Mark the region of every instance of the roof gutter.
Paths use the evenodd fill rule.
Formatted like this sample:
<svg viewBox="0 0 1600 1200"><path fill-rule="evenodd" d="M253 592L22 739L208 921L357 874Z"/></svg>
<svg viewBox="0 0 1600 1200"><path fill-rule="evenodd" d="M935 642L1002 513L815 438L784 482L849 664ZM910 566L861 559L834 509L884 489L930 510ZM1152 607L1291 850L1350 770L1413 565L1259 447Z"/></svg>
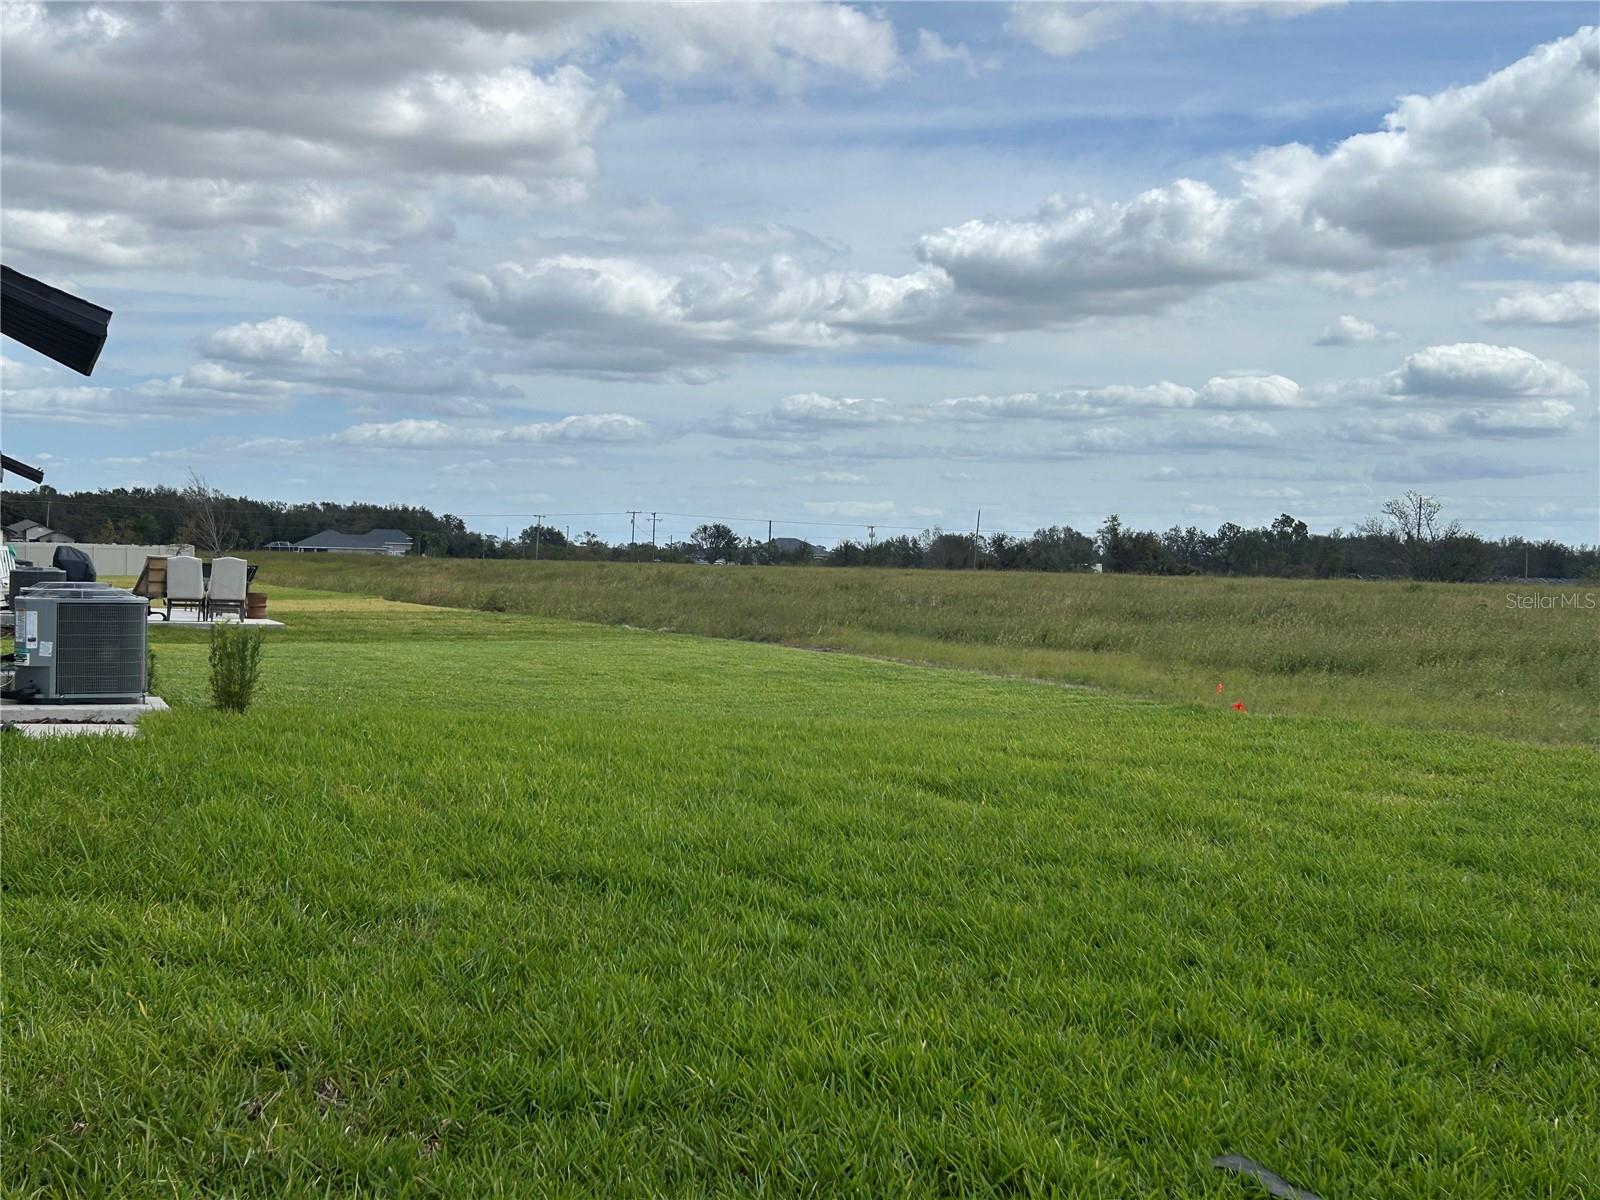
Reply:
<svg viewBox="0 0 1600 1200"><path fill-rule="evenodd" d="M8 455L0 454L0 472L9 472L23 477L37 484L42 484L44 479L44 471L40 468L29 465Z"/></svg>
<svg viewBox="0 0 1600 1200"><path fill-rule="evenodd" d="M0 264L0 334L12 338L85 376L91 375L107 338L111 311Z"/></svg>

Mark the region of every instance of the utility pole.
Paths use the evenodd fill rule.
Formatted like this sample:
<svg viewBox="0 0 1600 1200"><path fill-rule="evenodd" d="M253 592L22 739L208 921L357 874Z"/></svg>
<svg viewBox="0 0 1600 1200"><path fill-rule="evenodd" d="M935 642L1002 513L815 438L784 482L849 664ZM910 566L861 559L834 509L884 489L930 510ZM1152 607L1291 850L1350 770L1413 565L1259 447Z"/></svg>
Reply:
<svg viewBox="0 0 1600 1200"><path fill-rule="evenodd" d="M630 559L637 561L637 552L636 521L639 514L639 510L629 510L628 514L630 517L630 540L629 544L630 552Z"/></svg>
<svg viewBox="0 0 1600 1200"><path fill-rule="evenodd" d="M977 513L977 519L975 524L974 537L973 570L978 569L979 553L979 540L981 528L981 507Z"/></svg>
<svg viewBox="0 0 1600 1200"><path fill-rule="evenodd" d="M868 532L868 544L869 548L875 545L875 525L869 525L867 526Z"/></svg>
<svg viewBox="0 0 1600 1200"><path fill-rule="evenodd" d="M542 531L542 523L544 519L544 514L536 514L535 534L534 557L536 562L539 558L540 543Z"/></svg>
<svg viewBox="0 0 1600 1200"><path fill-rule="evenodd" d="M769 546L773 539L773 522L770 518L767 523L768 524L767 539Z"/></svg>
<svg viewBox="0 0 1600 1200"><path fill-rule="evenodd" d="M652 562L657 558L657 540L656 536L657 518L657 513L652 510L651 515L651 532Z"/></svg>

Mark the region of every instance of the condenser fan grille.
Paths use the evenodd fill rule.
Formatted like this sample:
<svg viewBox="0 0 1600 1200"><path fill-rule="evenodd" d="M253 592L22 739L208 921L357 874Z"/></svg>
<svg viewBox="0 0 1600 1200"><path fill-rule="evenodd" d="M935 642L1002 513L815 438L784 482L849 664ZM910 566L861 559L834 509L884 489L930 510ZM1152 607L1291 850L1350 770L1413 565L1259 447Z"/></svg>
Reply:
<svg viewBox="0 0 1600 1200"><path fill-rule="evenodd" d="M57 611L57 687L61 694L86 694L143 693L145 686L145 634L143 606L87 601L61 603Z"/></svg>

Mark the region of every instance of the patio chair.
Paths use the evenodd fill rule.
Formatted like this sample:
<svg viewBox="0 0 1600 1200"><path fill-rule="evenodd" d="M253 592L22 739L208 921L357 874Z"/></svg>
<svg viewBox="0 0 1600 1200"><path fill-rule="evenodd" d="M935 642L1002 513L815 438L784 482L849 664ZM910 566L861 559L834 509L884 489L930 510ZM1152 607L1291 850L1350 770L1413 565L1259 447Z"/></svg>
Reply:
<svg viewBox="0 0 1600 1200"><path fill-rule="evenodd" d="M166 606L164 619L170 621L174 608L186 607L196 610L197 619L205 619L206 591L200 560L192 555L170 556L166 562Z"/></svg>
<svg viewBox="0 0 1600 1200"><path fill-rule="evenodd" d="M235 612L242 622L245 617L247 594L247 561L234 557L219 557L212 560L209 584L207 592L207 610L213 618L221 612Z"/></svg>

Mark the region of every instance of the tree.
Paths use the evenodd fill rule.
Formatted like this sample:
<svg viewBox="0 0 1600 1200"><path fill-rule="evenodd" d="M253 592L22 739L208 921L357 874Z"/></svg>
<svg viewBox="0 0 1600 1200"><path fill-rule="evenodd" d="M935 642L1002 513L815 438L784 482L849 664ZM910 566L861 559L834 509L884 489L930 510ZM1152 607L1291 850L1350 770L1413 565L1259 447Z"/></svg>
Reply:
<svg viewBox="0 0 1600 1200"><path fill-rule="evenodd" d="M1307 561L1310 550L1311 538L1307 524L1285 513L1274 520L1267 532L1265 548L1268 560L1265 566L1272 574L1295 576L1302 576L1312 573Z"/></svg>
<svg viewBox="0 0 1600 1200"><path fill-rule="evenodd" d="M1407 492L1401 497L1387 500L1380 511L1392 520L1403 542L1409 544L1434 541L1440 535L1436 524L1443 507L1442 502L1413 490Z"/></svg>
<svg viewBox="0 0 1600 1200"><path fill-rule="evenodd" d="M1472 555L1463 556L1460 540L1469 536L1456 520L1440 526L1439 520L1443 507L1442 502L1413 490L1397 498L1391 498L1382 506L1381 517L1388 517L1392 532L1400 542L1403 560L1410 575L1416 579L1461 578L1461 571L1473 569L1466 562ZM1449 555L1442 553L1448 547Z"/></svg>
<svg viewBox="0 0 1600 1200"><path fill-rule="evenodd" d="M1194 525L1184 528L1174 525L1161 536L1163 552L1171 563L1176 573L1189 574L1205 569L1210 555L1210 539Z"/></svg>
<svg viewBox="0 0 1600 1200"><path fill-rule="evenodd" d="M1312 539L1311 562L1313 574L1319 578L1331 578L1342 574L1344 567L1344 557L1345 537L1341 529L1336 529L1327 535L1313 535Z"/></svg>
<svg viewBox="0 0 1600 1200"><path fill-rule="evenodd" d="M922 539L906 534L901 534L876 543L870 550L871 561L876 565L904 568L921 567L923 563L924 545Z"/></svg>
<svg viewBox="0 0 1600 1200"><path fill-rule="evenodd" d="M1310 536L1306 523L1284 512L1271 524L1271 532L1274 540L1290 557L1292 562L1304 548Z"/></svg>
<svg viewBox="0 0 1600 1200"><path fill-rule="evenodd" d="M1097 532L1096 543L1104 569L1108 571L1123 571L1128 569L1127 563L1126 534L1119 515L1110 513Z"/></svg>
<svg viewBox="0 0 1600 1200"><path fill-rule="evenodd" d="M130 521L130 529L133 541L137 543L152 544L160 540L160 524L149 511L141 511Z"/></svg>
<svg viewBox="0 0 1600 1200"><path fill-rule="evenodd" d="M737 561L741 548L740 539L729 526L721 523L709 523L698 526L691 535L699 556L710 562L723 561Z"/></svg>
<svg viewBox="0 0 1600 1200"><path fill-rule="evenodd" d="M1159 536L1152 532L1135 530L1123 525L1118 514L1111 514L1100 527L1097 540L1104 569L1111 572L1168 573L1174 565Z"/></svg>
<svg viewBox="0 0 1600 1200"><path fill-rule="evenodd" d="M524 556L564 558L570 543L560 529L546 525L535 524L522 529L516 541Z"/></svg>
<svg viewBox="0 0 1600 1200"><path fill-rule="evenodd" d="M181 494L186 521L183 531L201 552L214 557L227 554L237 543L237 532L229 525L221 493L210 487L203 477L191 469L188 476L188 482Z"/></svg>
<svg viewBox="0 0 1600 1200"><path fill-rule="evenodd" d="M1052 526L1036 530L1029 544L1029 565L1034 569L1049 571L1070 571L1086 569L1094 561L1096 552L1093 539L1073 528Z"/></svg>
<svg viewBox="0 0 1600 1200"><path fill-rule="evenodd" d="M992 568L1001 570L1018 569L1025 566L1028 542L1003 531L999 531L989 536L982 547L983 558Z"/></svg>
<svg viewBox="0 0 1600 1200"><path fill-rule="evenodd" d="M842 539L828 552L826 562L832 566L852 567L868 565L869 561L867 546L850 539Z"/></svg>
<svg viewBox="0 0 1600 1200"><path fill-rule="evenodd" d="M973 535L950 533L935 528L927 534L923 555L924 565L937 569L964 569L972 566L975 556Z"/></svg>

